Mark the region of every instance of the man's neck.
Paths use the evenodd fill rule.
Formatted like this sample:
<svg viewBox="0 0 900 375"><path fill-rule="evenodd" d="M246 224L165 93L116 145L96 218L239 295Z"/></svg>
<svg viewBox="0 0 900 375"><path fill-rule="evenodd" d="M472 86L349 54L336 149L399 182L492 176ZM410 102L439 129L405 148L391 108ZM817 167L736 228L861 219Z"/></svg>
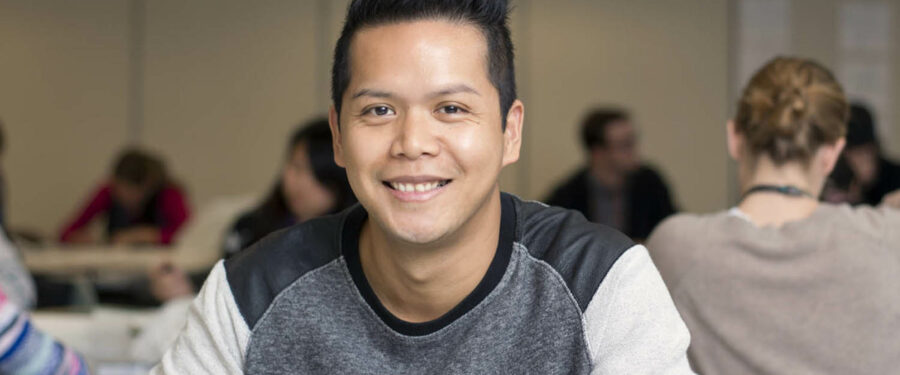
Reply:
<svg viewBox="0 0 900 375"><path fill-rule="evenodd" d="M448 312L472 292L485 275L496 252L500 229L501 207L499 192L493 194L481 209L456 232L434 244L414 244L390 238L370 220L364 224L359 243L360 261L366 278L382 305L397 318L414 323L434 320Z"/></svg>

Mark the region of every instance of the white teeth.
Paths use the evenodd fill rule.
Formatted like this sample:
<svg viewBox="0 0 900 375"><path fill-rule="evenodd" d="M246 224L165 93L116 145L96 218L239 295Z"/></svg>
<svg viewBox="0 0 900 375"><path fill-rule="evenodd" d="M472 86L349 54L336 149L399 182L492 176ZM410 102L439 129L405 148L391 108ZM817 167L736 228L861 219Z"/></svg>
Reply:
<svg viewBox="0 0 900 375"><path fill-rule="evenodd" d="M403 192L427 192L433 190L442 186L440 182L424 183L416 184L404 183L390 182L390 186L394 189Z"/></svg>

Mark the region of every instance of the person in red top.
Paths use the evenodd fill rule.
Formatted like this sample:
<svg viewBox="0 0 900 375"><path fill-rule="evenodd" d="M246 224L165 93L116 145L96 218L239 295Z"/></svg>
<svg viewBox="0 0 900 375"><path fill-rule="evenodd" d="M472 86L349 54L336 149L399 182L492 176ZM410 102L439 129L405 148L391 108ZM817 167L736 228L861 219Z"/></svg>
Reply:
<svg viewBox="0 0 900 375"><path fill-rule="evenodd" d="M107 241L116 244L170 244L177 232L189 217L189 210L184 192L175 184L168 179L164 164L156 157L140 150L131 148L122 152L115 162L110 180L99 187L78 215L65 226L60 236L60 241L67 243L98 243L88 230L88 225L95 219L102 215L107 220L106 231Z"/></svg>

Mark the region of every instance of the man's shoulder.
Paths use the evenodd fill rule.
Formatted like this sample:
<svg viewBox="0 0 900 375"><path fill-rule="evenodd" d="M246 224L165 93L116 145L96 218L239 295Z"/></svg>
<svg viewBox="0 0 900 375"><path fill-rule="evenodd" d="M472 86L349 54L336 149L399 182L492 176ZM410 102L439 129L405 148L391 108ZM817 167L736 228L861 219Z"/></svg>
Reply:
<svg viewBox="0 0 900 375"><path fill-rule="evenodd" d="M610 270L623 253L635 245L633 241L623 234L609 227L590 222L580 212L546 205L539 202L516 200L517 214L517 225L516 242L527 250L528 255L534 260L548 264L553 270L559 274L583 311Z"/></svg>
<svg viewBox="0 0 900 375"><path fill-rule="evenodd" d="M341 227L352 208L338 214L310 220L275 232L265 237L225 262L226 277L237 304L248 325L252 327L278 294L305 274L328 264L340 257Z"/></svg>

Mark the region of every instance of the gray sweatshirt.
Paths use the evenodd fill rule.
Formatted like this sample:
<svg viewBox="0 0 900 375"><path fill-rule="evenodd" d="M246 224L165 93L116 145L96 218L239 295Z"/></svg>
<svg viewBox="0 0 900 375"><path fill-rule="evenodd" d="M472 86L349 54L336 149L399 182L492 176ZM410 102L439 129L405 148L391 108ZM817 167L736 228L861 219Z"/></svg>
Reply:
<svg viewBox="0 0 900 375"><path fill-rule="evenodd" d="M496 254L482 281L460 304L434 322L410 323L396 318L380 304L363 274L358 255L358 234L368 215L360 205L338 215L310 221L269 236L236 257L216 265L194 303L185 330L152 374L677 374L690 373L686 357L689 335L645 249L613 230L591 224L578 213L528 202L503 194L501 228Z"/></svg>
<svg viewBox="0 0 900 375"><path fill-rule="evenodd" d="M810 217L778 227L757 227L737 210L709 215L679 215L662 223L649 238L648 248L693 336L689 357L695 370L703 374L898 374L900 368L900 211L884 208L877 209L822 204Z"/></svg>

